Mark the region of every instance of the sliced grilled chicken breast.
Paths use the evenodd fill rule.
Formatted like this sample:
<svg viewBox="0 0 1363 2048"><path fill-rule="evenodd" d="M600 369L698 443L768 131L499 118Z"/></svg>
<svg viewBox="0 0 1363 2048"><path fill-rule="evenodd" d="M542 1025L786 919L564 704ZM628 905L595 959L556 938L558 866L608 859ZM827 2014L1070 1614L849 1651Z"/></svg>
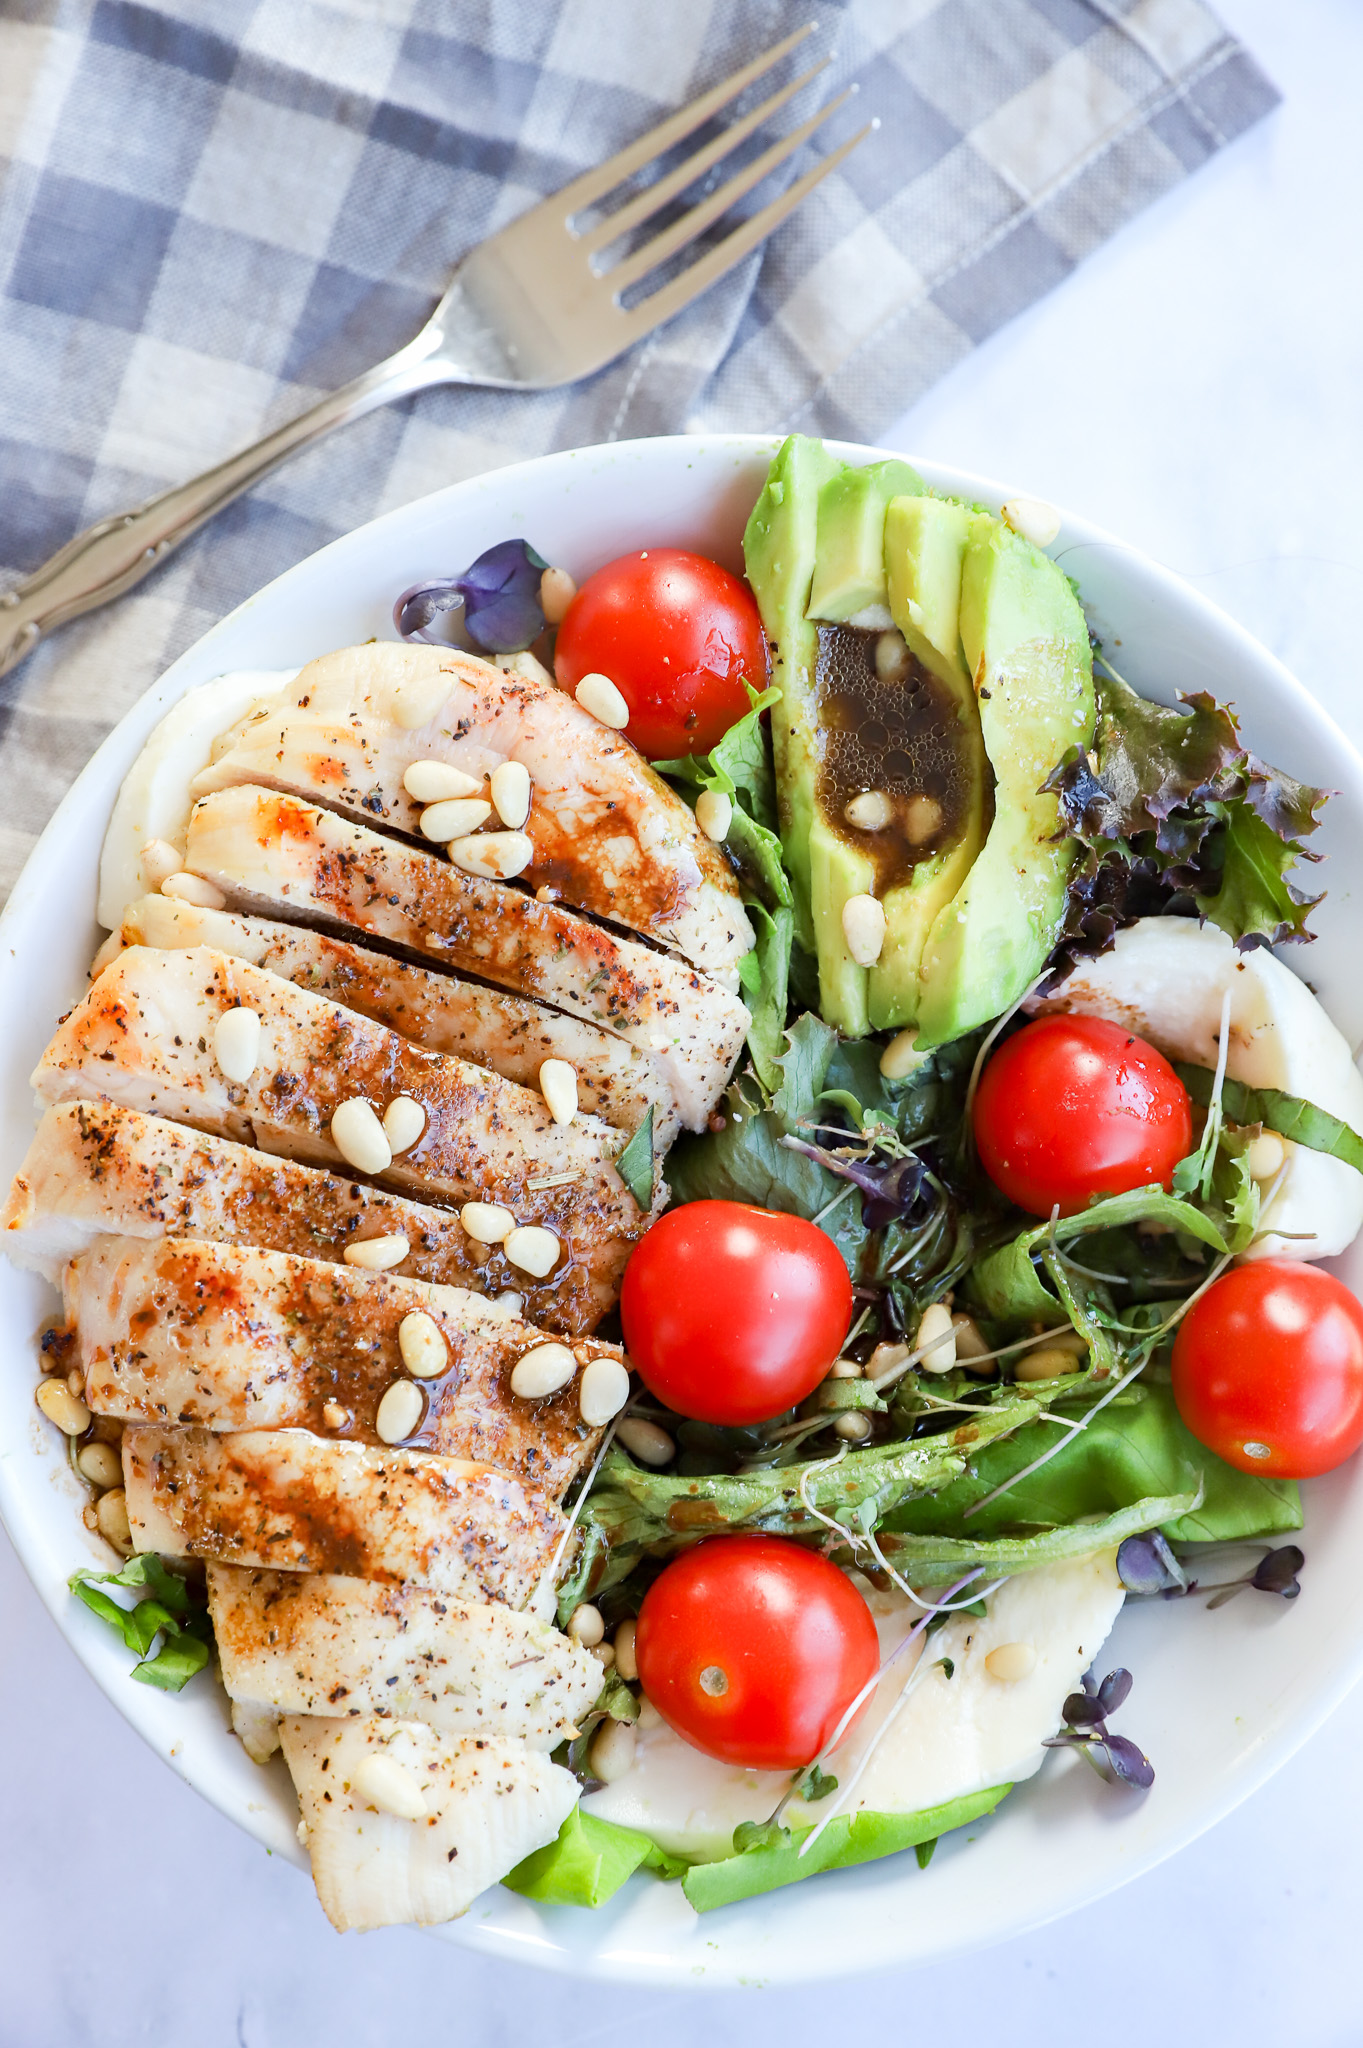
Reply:
<svg viewBox="0 0 1363 2048"><path fill-rule="evenodd" d="M244 785L208 797L195 808L187 834L186 866L218 887L236 909L295 920L325 922L401 945L449 967L539 1000L620 1036L652 1058L684 1127L701 1130L726 1084L751 1019L738 998L673 956L616 936L552 902L542 902L509 884L472 877L434 853L409 846L298 800Z"/></svg>
<svg viewBox="0 0 1363 2048"><path fill-rule="evenodd" d="M124 1430L122 1450L128 1514L135 1549L246 1565L421 1585L459 1599L522 1608L529 1603L568 1525L558 1509L514 1478L482 1465L405 1448L389 1449L315 1437L303 1431L255 1431L223 1436L205 1430L136 1425Z"/></svg>
<svg viewBox="0 0 1363 2048"><path fill-rule="evenodd" d="M569 1062L577 1075L579 1108L632 1135L653 1105L658 1149L665 1150L675 1133L676 1120L669 1096L648 1055L606 1031L533 1001L400 960L313 929L203 908L155 893L141 897L126 908L120 926L123 943L178 950L204 945L280 974L309 990L371 1018L426 1048L477 1064L527 1087L538 1089L540 1067L549 1058Z"/></svg>
<svg viewBox="0 0 1363 2048"><path fill-rule="evenodd" d="M620 1357L619 1348L582 1339L563 1363L577 1368L557 1392L537 1400L521 1400L511 1390L511 1373L521 1358L554 1339L465 1291L261 1249L180 1239L101 1239L64 1271L63 1292L73 1362L85 1373L86 1398L94 1412L123 1420L199 1425L218 1432L303 1428L319 1434L378 1444L377 1411L395 1381L411 1379L398 1334L406 1318L419 1314L428 1340L413 1423L400 1440L410 1445L497 1466L557 1499L589 1460L601 1433L580 1420L581 1369L595 1356Z"/></svg>
<svg viewBox="0 0 1363 2048"><path fill-rule="evenodd" d="M601 1690L600 1662L549 1624L502 1607L451 1600L410 1585L388 1586L341 1576L277 1572L211 1564L207 1571L209 1604L225 1688L234 1701L256 1703L285 1713L381 1717L420 1721L444 1735L514 1736L534 1749L550 1750L573 1733Z"/></svg>
<svg viewBox="0 0 1363 2048"><path fill-rule="evenodd" d="M131 947L115 958L60 1026L32 1078L41 1100L52 1102L99 1095L283 1154L332 1165L345 1158L332 1133L341 1105L360 1104L374 1150L362 1163L389 1184L451 1202L483 1201L507 1207L519 1226L539 1226L558 1243L552 1272L575 1260L608 1287L617 1283L630 1247L648 1223L610 1161L622 1135L591 1117L557 1126L540 1096L473 1065L421 1050L402 1037L264 970L204 948L181 953ZM244 1081L230 1081L219 1063L219 1024L238 1007L260 1018L256 1065ZM425 1116L421 1136L396 1158L389 1153L376 1119L399 1097L414 1101Z"/></svg>
<svg viewBox="0 0 1363 2048"><path fill-rule="evenodd" d="M410 1249L394 1270L415 1279L476 1289L486 1298L513 1291L534 1322L575 1337L591 1329L615 1298L610 1285L576 1261L543 1282L512 1265L499 1244L482 1243L465 1233L458 1215L104 1101L63 1103L46 1111L0 1214L5 1256L56 1281L66 1263L102 1236L187 1237L248 1244L330 1261L342 1261L347 1248L377 1237L402 1236Z"/></svg>
<svg viewBox="0 0 1363 2048"><path fill-rule="evenodd" d="M373 642L310 662L272 704L238 726L235 741L190 785L196 797L245 782L303 795L366 824L379 822L420 837L423 807L404 788L404 774L418 762L447 762L482 784L505 761L519 762L530 774L530 811L522 827L534 850L523 879L532 890L547 885L566 901L677 949L695 966L729 977L755 940L721 849L703 835L690 811L623 735L603 725L552 684L444 649Z"/></svg>
<svg viewBox="0 0 1363 2048"><path fill-rule="evenodd" d="M279 1726L284 1753L297 1791L319 1902L338 1931L405 1923L436 1925L463 1914L481 1892L555 1838L579 1796L573 1774L511 1738L446 1738L418 1722L289 1716Z"/></svg>

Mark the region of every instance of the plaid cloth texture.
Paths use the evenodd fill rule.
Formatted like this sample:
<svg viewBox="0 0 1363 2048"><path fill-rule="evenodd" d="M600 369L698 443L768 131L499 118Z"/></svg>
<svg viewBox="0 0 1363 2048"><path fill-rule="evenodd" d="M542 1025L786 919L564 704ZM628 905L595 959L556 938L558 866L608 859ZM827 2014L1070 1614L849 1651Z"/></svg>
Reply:
<svg viewBox="0 0 1363 2048"><path fill-rule="evenodd" d="M149 0L0 0L0 589L29 571L78 529L203 470L411 338L464 250L800 24L812 0ZM444 484L534 452L679 429L802 430L868 440L971 349L1053 285L1126 220L1265 114L1276 93L1200 0L841 0L791 65L830 53L834 63L789 111L791 123L851 79L861 96L820 134L826 148L871 114L882 126L755 256L683 316L584 384L543 395L440 389L373 414L293 461L225 513L134 594L63 629L0 686L0 894L7 890L58 798L112 723L171 660L241 598L346 529Z"/></svg>

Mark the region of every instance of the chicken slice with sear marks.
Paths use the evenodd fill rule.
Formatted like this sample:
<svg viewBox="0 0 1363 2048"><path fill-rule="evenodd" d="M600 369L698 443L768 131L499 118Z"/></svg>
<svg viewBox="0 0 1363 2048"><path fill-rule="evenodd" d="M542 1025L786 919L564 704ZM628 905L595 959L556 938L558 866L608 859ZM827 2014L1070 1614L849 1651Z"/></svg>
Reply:
<svg viewBox="0 0 1363 2048"><path fill-rule="evenodd" d="M243 1244L335 1262L370 1239L402 1237L409 1249L393 1270L414 1279L476 1289L484 1298L514 1292L532 1320L555 1332L581 1337L615 1302L610 1279L573 1260L542 1281L510 1264L501 1245L468 1236L456 1214L105 1101L75 1101L48 1108L13 1183L0 1222L7 1257L56 1281L65 1263L107 1234L148 1239L188 1237Z"/></svg>
<svg viewBox="0 0 1363 2048"><path fill-rule="evenodd" d="M396 1034L264 970L207 949L173 952L134 948L119 954L61 1025L34 1073L33 1086L46 1103L98 1095L309 1161L350 1164L404 1190L450 1202L498 1204L510 1212L519 1231L504 1242L512 1263L525 1245L525 1270L579 1261L606 1285L617 1285L630 1248L649 1221L611 1164L622 1135L590 1117L557 1126L540 1096L470 1064L421 1050ZM256 1064L245 1080L230 1080L220 1064L221 1023L240 1008L260 1019ZM418 1105L424 1124L416 1141L393 1157L378 1119L400 1097ZM335 1119L346 1105L345 1116L359 1123L366 1156L348 1131L341 1149ZM527 1241L525 1228L548 1234Z"/></svg>
<svg viewBox="0 0 1363 2048"><path fill-rule="evenodd" d="M511 1476L480 1464L402 1447L388 1448L315 1437L305 1431L253 1431L221 1436L204 1429L133 1425L123 1431L122 1450L128 1516L135 1550L293 1571L329 1573L390 1583L408 1582L465 1600L529 1606L569 1527L558 1508Z"/></svg>
<svg viewBox="0 0 1363 2048"><path fill-rule="evenodd" d="M338 651L309 663L271 705L239 723L232 743L190 785L196 797L246 782L308 797L357 820L420 836L423 807L404 787L404 775L419 762L438 761L458 769L488 793L485 780L505 761L517 761L528 771L532 799L522 828L533 850L522 877L530 889L548 888L563 900L678 950L692 965L728 978L755 942L732 872L721 849L703 834L690 810L622 734L603 725L550 682L506 671L456 651L381 642Z"/></svg>
<svg viewBox="0 0 1363 2048"><path fill-rule="evenodd" d="M411 847L292 797L242 785L204 799L191 814L185 866L220 889L234 908L293 920L320 921L408 948L448 967L531 997L613 1033L651 1057L684 1127L700 1131L727 1083L751 1019L739 999L674 956L615 935L554 903L543 903L510 884L473 878L434 853Z"/></svg>
<svg viewBox="0 0 1363 2048"><path fill-rule="evenodd" d="M573 1733L601 1690L600 1662L548 1623L501 1607L456 1601L410 1585L384 1585L335 1575L291 1573L212 1564L207 1569L209 1605L225 1689L233 1700L294 1714L354 1716L361 1713L422 1722L444 1735L514 1736L534 1749L550 1750Z"/></svg>
<svg viewBox="0 0 1363 2048"><path fill-rule="evenodd" d="M511 1738L446 1738L416 1721L289 1716L279 1725L282 1747L299 1798L302 1826L320 1903L338 1931L408 1923L433 1926L462 1915L482 1892L535 1851L553 1842L579 1797L572 1773Z"/></svg>
<svg viewBox="0 0 1363 2048"><path fill-rule="evenodd" d="M314 929L203 908L157 894L142 897L127 907L120 927L123 944L181 950L204 945L248 961L389 1027L426 1049L466 1060L536 1090L541 1065L550 1058L571 1063L577 1076L579 1108L632 1136L653 1107L657 1147L666 1151L676 1131L676 1113L651 1057L601 1028L550 1009L537 1002L403 961Z"/></svg>
<svg viewBox="0 0 1363 2048"><path fill-rule="evenodd" d="M81 1370L92 1411L116 1419L204 1426L217 1432L299 1428L368 1443L384 1441L375 1421L385 1393L417 1368L419 1421L402 1434L407 1445L498 1466L556 1500L588 1462L601 1433L581 1420L579 1398L582 1369L595 1357L621 1358L618 1347L588 1340L555 1349L569 1377L553 1394L527 1401L512 1394L511 1374L521 1359L555 1339L464 1291L265 1250L178 1239L104 1238L68 1266L63 1277L66 1358ZM402 1330L409 1316L420 1319L404 1348Z"/></svg>

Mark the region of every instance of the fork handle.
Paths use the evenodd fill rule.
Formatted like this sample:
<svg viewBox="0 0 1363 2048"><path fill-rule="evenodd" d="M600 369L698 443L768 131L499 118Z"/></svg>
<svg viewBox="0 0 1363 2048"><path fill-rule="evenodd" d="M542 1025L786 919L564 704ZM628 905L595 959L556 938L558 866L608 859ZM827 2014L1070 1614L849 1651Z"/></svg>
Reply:
<svg viewBox="0 0 1363 2048"><path fill-rule="evenodd" d="M220 510L300 449L377 407L451 376L450 366L435 359L441 338L424 331L407 347L333 393L274 432L187 483L156 496L136 511L107 517L75 536L26 580L0 597L0 677L14 669L52 628L112 600L135 586Z"/></svg>

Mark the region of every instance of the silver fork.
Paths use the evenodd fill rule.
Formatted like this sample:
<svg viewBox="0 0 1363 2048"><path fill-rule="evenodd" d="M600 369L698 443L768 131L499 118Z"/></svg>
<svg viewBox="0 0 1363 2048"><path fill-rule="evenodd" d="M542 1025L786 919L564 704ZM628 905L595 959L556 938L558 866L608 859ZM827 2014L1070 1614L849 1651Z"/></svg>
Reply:
<svg viewBox="0 0 1363 2048"><path fill-rule="evenodd" d="M428 322L409 345L247 449L132 512L106 518L74 537L32 576L0 598L0 676L16 666L49 630L130 590L216 513L293 454L370 410L427 387L444 383L539 390L573 382L600 368L691 303L768 236L870 131L870 123L803 174L786 191L633 306L624 306L621 295L685 250L732 205L796 152L850 96L845 91L660 230L609 265L603 254L711 170L824 70L827 58L781 88L614 211L579 234L573 220L693 133L799 45L817 26L810 22L605 161L523 214L464 258Z"/></svg>

